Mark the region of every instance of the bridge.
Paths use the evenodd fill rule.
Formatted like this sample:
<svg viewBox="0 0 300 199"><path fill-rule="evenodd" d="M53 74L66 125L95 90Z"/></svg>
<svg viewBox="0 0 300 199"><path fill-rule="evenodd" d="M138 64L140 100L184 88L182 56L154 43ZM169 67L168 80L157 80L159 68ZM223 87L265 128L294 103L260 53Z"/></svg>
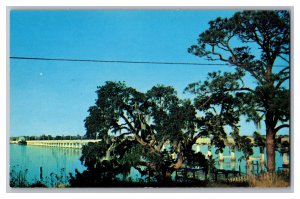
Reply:
<svg viewBox="0 0 300 199"><path fill-rule="evenodd" d="M87 144L91 142L91 143L95 143L101 141L100 139L95 140L91 139L86 139L88 140L27 140L27 145L38 146L54 147L67 148L75 148L79 149L83 147L82 146ZM10 141L10 144L18 144L18 141Z"/></svg>
<svg viewBox="0 0 300 199"><path fill-rule="evenodd" d="M209 138L198 138L196 141L196 152L201 152L201 150L200 146L203 145L211 146L211 139ZM221 163L224 162L225 159L231 159L231 161L235 161L236 159L235 151L234 149L230 149L229 153L231 154L226 156L221 153L218 154L218 158ZM263 164L265 160L264 153L260 153L259 156L254 157L256 156L251 155L248 160L249 163L254 161L258 161L262 163ZM225 140L224 141L226 146L234 146L235 144L234 139L231 137L229 137ZM281 143L286 142L290 143L289 136L284 136L286 137L282 137L280 141ZM289 161L287 157L287 153L286 152L283 154L284 158L283 163L287 165ZM209 157L207 156L212 156L212 153L210 148L209 148L207 153L205 154L204 154L207 159ZM254 143L254 139L252 136L248 136L252 143Z"/></svg>
<svg viewBox="0 0 300 199"><path fill-rule="evenodd" d="M87 144L90 142L95 143L101 141L101 139L86 139L82 140L26 140L27 144L27 145L38 146L56 147L67 148L82 148L82 146ZM210 138L206 138L205 137L201 138L198 138L195 144L197 145L197 151L200 151L200 145L206 145L210 146L211 142ZM225 145L229 146L233 146L234 142L233 138L229 137L225 141ZM286 141L289 142L289 137L283 137L280 142L282 142ZM234 159L234 154L230 154L232 155L228 156L221 157L221 159L226 158L230 158ZM18 144L18 141L11 141L8 143L13 144ZM249 136L248 138L250 139L253 144L254 141L253 137Z"/></svg>
<svg viewBox="0 0 300 199"><path fill-rule="evenodd" d="M206 145L210 146L211 144L211 139L207 137L201 137L196 140L196 144L201 145ZM235 142L233 138L231 137L226 137L228 138L224 140L226 146L234 146L235 144ZM286 140L289 144L289 136L286 136L281 138L281 143L285 142ZM246 137L250 139L253 144L254 142L254 138L252 136L248 136Z"/></svg>

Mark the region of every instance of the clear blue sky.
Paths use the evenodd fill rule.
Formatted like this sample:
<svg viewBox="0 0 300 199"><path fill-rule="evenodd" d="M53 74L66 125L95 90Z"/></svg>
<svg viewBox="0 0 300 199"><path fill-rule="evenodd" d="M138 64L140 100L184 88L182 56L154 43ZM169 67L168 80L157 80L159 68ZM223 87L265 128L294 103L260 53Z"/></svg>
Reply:
<svg viewBox="0 0 300 199"><path fill-rule="evenodd" d="M205 62L187 52L187 48L196 42L198 35L208 27L208 21L218 17L230 17L235 11L221 11L216 11L10 11L10 56L62 58L146 61L199 62ZM51 61L10 60L10 128L11 136L48 134L55 135L79 134L84 136L85 132L83 121L88 114L87 109L95 103L96 96L95 91L98 86L109 80L118 81L124 81L129 85L143 92L158 84L170 85L176 88L180 97L184 98L189 96L183 94L184 88L190 83L205 79L209 71L222 70L231 71L229 67L223 66L152 65L108 63L63 62ZM252 134L254 130L252 125L243 123L242 134Z"/></svg>

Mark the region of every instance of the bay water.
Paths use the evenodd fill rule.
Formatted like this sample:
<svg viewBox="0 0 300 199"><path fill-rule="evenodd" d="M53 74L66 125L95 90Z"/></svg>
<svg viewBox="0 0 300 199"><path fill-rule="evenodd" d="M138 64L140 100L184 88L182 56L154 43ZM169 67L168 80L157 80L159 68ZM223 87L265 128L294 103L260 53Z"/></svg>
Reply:
<svg viewBox="0 0 300 199"><path fill-rule="evenodd" d="M86 168L79 159L81 156L81 149L61 148L52 147L32 146L20 145L14 144L10 144L10 156L9 160L10 172L11 174L15 174L21 171L25 173L27 183L33 183L42 179L45 184L50 185L52 181L59 179L62 183L67 183L69 177L69 173L75 176L75 171L76 169L80 172L84 171ZM225 159L223 164L216 164L216 167L221 169L234 170L238 171L240 169L242 173L246 173L246 163L244 159L238 160L243 156L242 152L236 151L236 160L233 164L229 159ZM278 152L276 152L276 169L282 166L282 155ZM136 180L141 177L137 170L132 168L130 173L131 179ZM254 157L259 157L259 148L254 146ZM223 152L224 156L229 156L230 152L228 147L226 147ZM205 154L208 150L207 146L203 145L201 148L201 152ZM217 160L214 147L212 147L213 158ZM265 161L267 159L265 153Z"/></svg>

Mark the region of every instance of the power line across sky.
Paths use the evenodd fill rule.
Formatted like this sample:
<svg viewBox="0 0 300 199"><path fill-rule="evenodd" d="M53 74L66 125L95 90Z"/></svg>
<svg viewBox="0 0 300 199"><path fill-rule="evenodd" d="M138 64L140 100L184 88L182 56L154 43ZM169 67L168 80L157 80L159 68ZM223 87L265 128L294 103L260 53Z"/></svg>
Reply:
<svg viewBox="0 0 300 199"><path fill-rule="evenodd" d="M189 65L208 66L223 66L221 65L231 66L231 64L221 63L202 63L186 62L182 62L162 61L144 61L124 60L110 60L90 59L81 59L61 58L56 58L36 57L27 57L11 56L10 59L22 60L26 60L45 61L57 61L76 62L84 62L113 63L133 64L154 64L159 65L157 64L164 65ZM285 67L287 66L281 65L274 65L274 67Z"/></svg>
<svg viewBox="0 0 300 199"><path fill-rule="evenodd" d="M146 92L154 86L159 85L171 86L177 91L178 97L182 99L196 97L182 91L191 83L205 81L208 77L208 73L215 71L234 72L234 68L229 63L218 61L214 62L202 59L187 52L188 47L197 43L198 35L209 27L209 21L218 17L227 18L232 16L237 10L164 10L132 11L128 10L112 11L73 11L69 10L63 11L42 11L16 10L10 12L10 50L8 58L10 62L9 70L10 102L10 129L11 135L38 135L42 133L57 135L63 133L81 132L82 136L86 130L83 121L88 115L87 109L95 103L97 87L104 85L106 81L121 81L141 92ZM242 123L240 131L246 134L252 134L253 124ZM279 60L274 67L274 74L290 64ZM251 75L245 74L245 83L250 86L257 86ZM237 46L241 45L238 41Z"/></svg>

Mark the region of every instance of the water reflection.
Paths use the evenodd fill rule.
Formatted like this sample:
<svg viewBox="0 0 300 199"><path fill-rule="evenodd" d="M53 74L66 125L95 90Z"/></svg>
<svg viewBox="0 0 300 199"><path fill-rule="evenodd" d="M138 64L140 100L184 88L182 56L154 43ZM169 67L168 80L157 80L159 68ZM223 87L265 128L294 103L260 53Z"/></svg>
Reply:
<svg viewBox="0 0 300 199"><path fill-rule="evenodd" d="M215 153L217 149L213 146L210 147L206 145L194 145L193 148L196 152L200 151L202 153L207 156L208 154L212 154L212 157L215 161L215 165L217 169L232 170L239 171L242 173L247 173L252 172L257 173L266 172L266 150L264 150L264 153L260 153L260 148L258 147L253 147L253 151L254 153L251 157L251 161L249 162L248 169L246 168L247 163L245 159L243 158L243 154L242 152L237 150L233 150L228 146L225 147L222 154L220 155ZM288 154L283 154L283 155L277 151L276 152L276 160L275 162L276 170L283 166L283 161L289 162L288 161ZM223 161L220 161L219 162L220 158L219 155ZM233 152L234 154L234 159L233 156ZM262 162L259 160L263 160Z"/></svg>
<svg viewBox="0 0 300 199"><path fill-rule="evenodd" d="M35 182L36 180L40 180L40 168L42 167L42 172L43 177L52 177L56 175L65 177L69 175L69 173L75 174L75 169L82 171L86 169L81 163L79 159L81 155L81 149L63 148L50 147L32 146L26 146L10 144L10 171L15 170L24 170L28 169L27 176L27 182Z"/></svg>
<svg viewBox="0 0 300 199"><path fill-rule="evenodd" d="M52 179L61 177L65 182L70 173L75 174L75 168L81 172L86 169L81 163L79 159L81 155L81 150L72 148L45 147L39 146L29 146L10 144L10 171L14 170L27 171L27 182L34 182L41 179L40 169L42 168L42 179L48 178L50 184ZM239 171L244 174L250 172L259 173L266 170L266 158L262 163L260 160L252 161L246 168L247 162L241 157L243 156L242 152L235 150L231 150L230 147L225 147L223 154L223 161L219 161L219 155L215 153L217 148L213 147L210 148L205 145L201 145L200 147L196 146L194 148L195 152L200 150L203 154L211 154L216 163L215 166L217 169L221 169L235 171ZM289 159L286 153L283 155L276 151L276 168L278 171L278 167L282 167L284 161L288 163ZM258 147L254 147L253 159L263 156L266 157L266 151L261 155L260 151ZM137 170L132 169L130 176L133 179L139 178L140 175ZM234 159L232 158L233 154L234 152Z"/></svg>

